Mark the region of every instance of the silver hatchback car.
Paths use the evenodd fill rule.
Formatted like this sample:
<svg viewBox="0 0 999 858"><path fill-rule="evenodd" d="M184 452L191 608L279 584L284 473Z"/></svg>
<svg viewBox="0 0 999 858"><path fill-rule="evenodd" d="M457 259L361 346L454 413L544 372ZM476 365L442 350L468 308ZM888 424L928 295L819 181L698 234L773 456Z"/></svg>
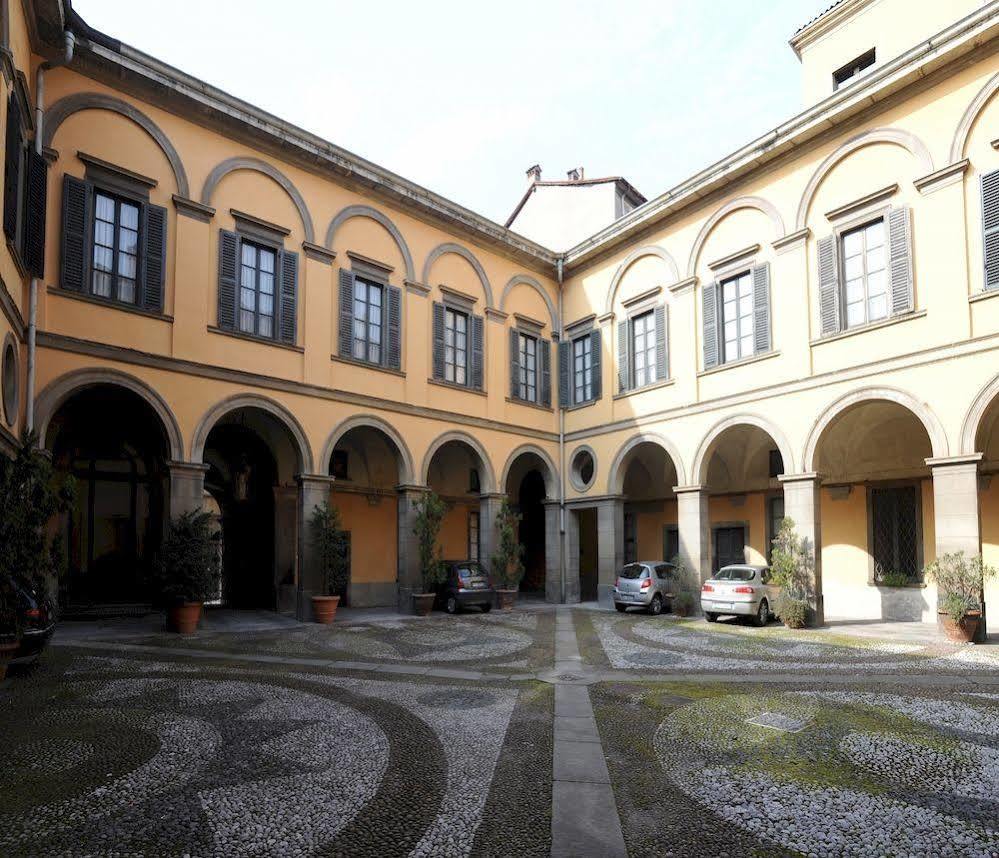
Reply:
<svg viewBox="0 0 999 858"><path fill-rule="evenodd" d="M701 590L701 607L708 622L716 622L720 615L732 615L753 617L756 626L765 626L771 617L774 603L780 589L771 583L770 567L765 566L737 564L723 567L710 579L703 584Z"/></svg>
<svg viewBox="0 0 999 858"><path fill-rule="evenodd" d="M672 602L673 596L672 588L674 575L676 568L674 564L658 560L653 561L639 561L628 564L618 573L613 592L613 597L616 610L623 613L630 606L644 608L654 615L659 615Z"/></svg>

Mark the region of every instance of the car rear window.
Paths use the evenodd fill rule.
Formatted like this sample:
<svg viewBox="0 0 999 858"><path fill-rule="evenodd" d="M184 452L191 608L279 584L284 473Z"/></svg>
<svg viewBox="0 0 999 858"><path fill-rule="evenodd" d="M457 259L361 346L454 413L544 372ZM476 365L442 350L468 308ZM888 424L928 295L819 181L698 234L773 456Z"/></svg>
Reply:
<svg viewBox="0 0 999 858"><path fill-rule="evenodd" d="M620 577L627 579L637 579L647 575L647 568L640 564L630 564L621 569Z"/></svg>
<svg viewBox="0 0 999 858"><path fill-rule="evenodd" d="M720 570L715 577L718 580L745 581L752 581L755 575L755 570L736 567L727 567Z"/></svg>
<svg viewBox="0 0 999 858"><path fill-rule="evenodd" d="M483 576L485 573L483 568L477 563L458 564L455 568L457 575L464 577L470 577Z"/></svg>

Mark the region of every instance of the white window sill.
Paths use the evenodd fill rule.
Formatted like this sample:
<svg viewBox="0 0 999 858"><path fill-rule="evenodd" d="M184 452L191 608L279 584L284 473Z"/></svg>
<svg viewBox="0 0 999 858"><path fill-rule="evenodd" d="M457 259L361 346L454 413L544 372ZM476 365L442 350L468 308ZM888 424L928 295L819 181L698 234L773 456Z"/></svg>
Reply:
<svg viewBox="0 0 999 858"><path fill-rule="evenodd" d="M675 378L669 378L664 380L653 382L644 386L632 389L616 394L612 397L615 401L621 399L658 389L668 387L673 385L677 382Z"/></svg>
<svg viewBox="0 0 999 858"><path fill-rule="evenodd" d="M844 330L837 333L815 339L810 342L810 346L817 346L836 341L849 337L917 319L924 318L927 314L926 310L908 313L876 322Z"/></svg>
<svg viewBox="0 0 999 858"><path fill-rule="evenodd" d="M699 371L696 377L702 377L712 375L733 368L748 365L779 356L781 352L776 350L772 350L767 352L759 354L733 361L723 363L711 368Z"/></svg>

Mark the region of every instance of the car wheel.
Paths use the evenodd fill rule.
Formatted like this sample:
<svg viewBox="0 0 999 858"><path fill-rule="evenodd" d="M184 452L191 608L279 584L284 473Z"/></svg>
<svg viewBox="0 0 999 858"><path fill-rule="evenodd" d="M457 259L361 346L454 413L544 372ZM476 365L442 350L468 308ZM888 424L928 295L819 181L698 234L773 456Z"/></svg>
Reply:
<svg viewBox="0 0 999 858"><path fill-rule="evenodd" d="M618 612L622 612L622 613L626 611L626 605L619 603L615 603L615 607Z"/></svg>
<svg viewBox="0 0 999 858"><path fill-rule="evenodd" d="M492 603L486 603L482 605L482 611L483 613L487 613L491 611L492 607Z"/></svg>
<svg viewBox="0 0 999 858"><path fill-rule="evenodd" d="M663 602L661 596L657 594L653 598L649 608L650 613L655 616L661 615L663 608Z"/></svg>
<svg viewBox="0 0 999 858"><path fill-rule="evenodd" d="M769 618L769 607L766 599L762 599L757 612L755 620L755 625L758 627L763 627L767 625Z"/></svg>
<svg viewBox="0 0 999 858"><path fill-rule="evenodd" d="M705 619L710 623L716 623L718 619L718 615L714 613L709 612L705 612Z"/></svg>
<svg viewBox="0 0 999 858"><path fill-rule="evenodd" d="M456 597L452 596L448 596L446 602L446 612L450 614L456 614L459 610L459 606Z"/></svg>

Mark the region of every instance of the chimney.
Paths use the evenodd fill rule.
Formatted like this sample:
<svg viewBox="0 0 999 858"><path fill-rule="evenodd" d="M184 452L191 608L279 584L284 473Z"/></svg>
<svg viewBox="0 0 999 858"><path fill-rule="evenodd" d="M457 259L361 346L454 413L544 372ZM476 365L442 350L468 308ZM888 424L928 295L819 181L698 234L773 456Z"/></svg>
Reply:
<svg viewBox="0 0 999 858"><path fill-rule="evenodd" d="M542 181L541 180L542 173L540 164L535 164L529 168L526 172L527 179L529 184Z"/></svg>
<svg viewBox="0 0 999 858"><path fill-rule="evenodd" d="M581 166L567 171L567 177L570 182L580 181L584 179L584 168Z"/></svg>

